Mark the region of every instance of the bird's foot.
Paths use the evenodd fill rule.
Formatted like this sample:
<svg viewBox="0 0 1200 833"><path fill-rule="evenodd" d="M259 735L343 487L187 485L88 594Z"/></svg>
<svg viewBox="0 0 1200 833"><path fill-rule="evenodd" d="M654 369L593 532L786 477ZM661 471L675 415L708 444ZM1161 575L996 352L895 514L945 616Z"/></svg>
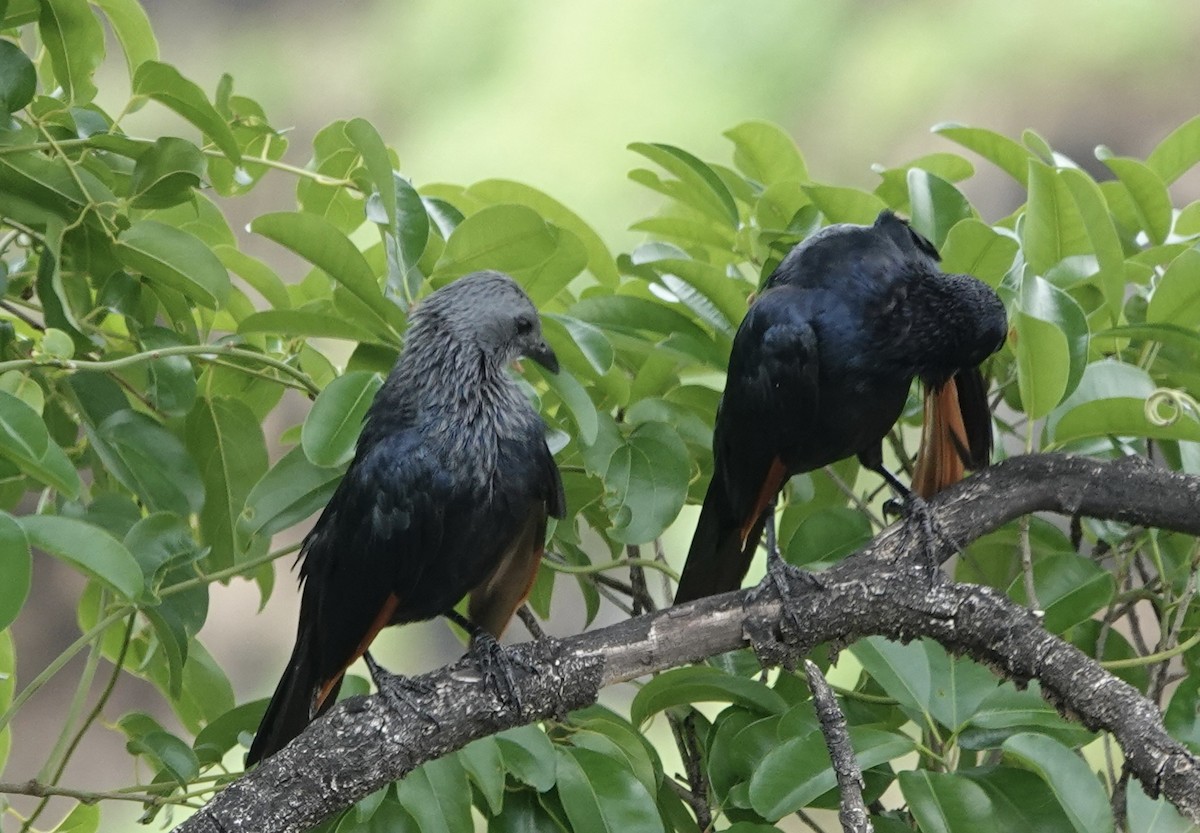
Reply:
<svg viewBox="0 0 1200 833"><path fill-rule="evenodd" d="M431 722L437 728L442 728L438 720L429 713L421 699L427 698L436 692L436 687L422 679L395 674L385 669L376 662L368 651L363 656L373 682L378 692L394 702L402 705L420 717Z"/></svg>
<svg viewBox="0 0 1200 833"><path fill-rule="evenodd" d="M945 542L957 549L956 545L941 530L935 520L927 502L916 493L909 493L900 505L905 531L920 562L925 571L928 585L932 588L941 576L938 556L939 542Z"/></svg>
<svg viewBox="0 0 1200 833"><path fill-rule="evenodd" d="M785 562L775 549L768 552L768 570L762 581L750 592L750 602L758 602L769 594L781 602L781 617L778 622L748 621L746 631L751 645L762 666L781 666L789 670L795 669L803 654L793 646L804 631L804 624L796 608L797 587L809 590L823 590L826 584L814 574Z"/></svg>
<svg viewBox="0 0 1200 833"><path fill-rule="evenodd" d="M491 633L480 629L472 635L468 651L475 661L482 675L485 688L499 699L503 704L514 707L519 715L523 714L524 706L517 689L515 670L528 674L537 672L536 667L525 662L504 648Z"/></svg>

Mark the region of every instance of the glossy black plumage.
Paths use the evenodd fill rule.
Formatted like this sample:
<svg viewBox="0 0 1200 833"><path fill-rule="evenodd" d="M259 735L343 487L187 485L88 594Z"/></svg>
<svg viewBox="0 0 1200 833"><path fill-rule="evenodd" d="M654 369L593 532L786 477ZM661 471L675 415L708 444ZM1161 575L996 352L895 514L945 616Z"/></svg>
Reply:
<svg viewBox="0 0 1200 833"><path fill-rule="evenodd" d="M565 511L562 481L544 438L545 426L506 369L518 356L529 356L556 372L558 362L543 340L535 308L516 283L501 273L474 273L423 299L411 316L405 349L371 406L350 467L301 549L302 600L295 648L246 759L251 764L276 751L334 703L345 669L363 653L381 627L432 618L449 611L467 594L472 623L498 637L527 594L541 557L548 516L562 517Z"/></svg>
<svg viewBox="0 0 1200 833"><path fill-rule="evenodd" d="M724 394L714 429L714 472L675 598L677 603L738 588L761 536L766 509L788 478L856 454L869 469L882 471L882 441L901 414L914 376L921 379L929 394L957 393L959 409L954 418L966 437L948 429L939 433L922 453L932 455L953 446L959 473L963 462L973 468L986 464L991 450L991 423L979 363L1000 348L1008 328L1003 306L993 290L973 277L941 273L935 248L894 214L884 211L872 226L837 225L821 230L792 250L770 277L735 335ZM951 418L942 410L935 416L939 421Z"/></svg>

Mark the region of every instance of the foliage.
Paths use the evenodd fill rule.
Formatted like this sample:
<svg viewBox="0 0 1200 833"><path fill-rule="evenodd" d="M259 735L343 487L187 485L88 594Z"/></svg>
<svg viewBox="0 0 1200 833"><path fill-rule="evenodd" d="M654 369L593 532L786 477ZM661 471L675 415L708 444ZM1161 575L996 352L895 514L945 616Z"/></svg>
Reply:
<svg viewBox="0 0 1200 833"><path fill-rule="evenodd" d="M590 624L605 599L627 611L648 601L610 572L674 571L660 555L662 534L708 482L711 428L733 333L755 289L792 245L827 222L870 222L883 206L899 210L941 248L946 270L973 273L997 288L1010 309L1011 338L990 366L1005 447L1151 457L1176 469L1200 472L1200 254L1200 202L1176 210L1167 188L1200 159L1200 118L1183 125L1143 161L1096 151L1111 177L1100 182L1031 131L1017 140L979 128L943 124L936 132L1014 177L1028 200L995 224L982 219L958 186L975 172L968 158L942 151L880 173L872 192L815 181L788 135L758 121L730 129L732 165L705 161L676 146L637 142L633 181L663 195L661 211L634 224L647 242L616 257L576 212L521 183L490 179L466 187L410 183L375 127L361 119L333 122L317 133L306 168L282 162L289 141L226 75L211 97L159 57L150 25L134 0L14 0L1 6L0 103L11 116L0 137L0 626L24 615L34 549L61 560L88 580L76 609L80 639L31 679L18 681L12 638L0 630L0 769L10 752L13 716L78 653L89 653L76 700L37 780L57 785L81 734L95 730L112 685L88 714L85 697L102 666L151 681L186 731L182 738L145 713L126 714L112 724L151 775L137 786L152 816L163 806L194 804L235 776L264 702L236 704L228 678L198 639L213 584L244 578L274 592L273 534L305 521L326 502L351 454L360 417L402 345L406 309L429 290L482 266L511 272L538 303L564 372L550 377L527 365L523 376L547 420L567 490L570 519L557 525L530 603L538 615L581 602ZM676 753L649 741L646 728L667 724L693 738L719 826L758 831L795 812L834 807L833 778L806 687L790 672L761 678L751 657L739 654L646 681L626 715L598 705L556 723L502 733L431 764L323 826L329 830L466 830L481 815L490 829L697 830L675 781ZM1043 699L933 645L866 639L832 668L872 801L891 788L876 829L970 830L984 812L1005 829L1110 830L1111 744L1061 717ZM958 578L996 586L1046 609L1046 627L1093 654L1165 706L1169 728L1200 752L1195 681L1167 686L1200 662L1194 598L1198 549L1189 537L1084 520L1069 534L1037 519L1001 530L970 548L954 569ZM882 526L878 483L851 461L792 480L781 518L781 542L790 561L815 568L847 555ZM222 209L268 175L295 178L296 208L257 216L249 229L309 263L307 273L285 277L243 250ZM115 118L94 103L105 20L127 59L132 95ZM287 452L270 466L263 424L290 388L314 400L306 419L279 437ZM164 107L184 119L190 136L127 136L120 121L140 106ZM1172 810L1131 791L1131 829L1184 830ZM919 411L915 399L894 439L895 464L907 469ZM101 813L81 803L59 829L98 830Z"/></svg>

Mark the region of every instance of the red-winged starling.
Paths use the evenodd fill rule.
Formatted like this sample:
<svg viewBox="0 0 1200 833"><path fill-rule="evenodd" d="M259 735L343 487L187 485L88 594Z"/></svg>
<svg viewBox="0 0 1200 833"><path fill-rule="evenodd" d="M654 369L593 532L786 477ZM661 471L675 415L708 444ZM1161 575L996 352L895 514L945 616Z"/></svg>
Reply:
<svg viewBox="0 0 1200 833"><path fill-rule="evenodd" d="M542 555L548 516L563 517L565 502L561 477L546 443L544 423L507 369L514 361L526 356L552 372L559 370L555 354L545 342L535 305L513 279L499 272L477 272L458 279L421 300L411 311L404 349L368 411L351 465L300 550L302 597L295 647L247 756L248 765L276 752L334 703L346 669L367 650L381 628L446 615L467 595L469 624L477 634L498 638L530 590Z"/></svg>
<svg viewBox="0 0 1200 833"><path fill-rule="evenodd" d="M973 276L942 273L936 248L895 214L884 210L872 226L841 224L822 229L794 248L770 276L736 333L714 432L714 471L677 591L676 604L738 588L746 573L778 493L789 478L856 454L863 466L882 475L902 496L909 492L883 465L882 442L901 414L915 376L925 388L924 432L913 478L913 491L925 498L961 478L964 469L986 466L992 450L991 420L980 363L1000 348L1007 334L1006 310L994 290Z"/></svg>

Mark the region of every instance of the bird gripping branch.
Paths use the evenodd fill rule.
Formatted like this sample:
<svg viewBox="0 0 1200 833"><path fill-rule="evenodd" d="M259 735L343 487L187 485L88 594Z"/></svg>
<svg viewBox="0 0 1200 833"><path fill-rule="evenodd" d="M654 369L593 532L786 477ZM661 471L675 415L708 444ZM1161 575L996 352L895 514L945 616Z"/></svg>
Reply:
<svg viewBox="0 0 1200 833"><path fill-rule="evenodd" d="M936 248L891 211L883 211L872 226L841 224L822 229L794 248L772 274L735 334L724 393L714 429L714 470L675 599L677 603L736 589L746 574L777 495L789 477L857 455L863 466L880 474L905 497L909 492L883 465L882 441L902 413L914 376L925 387L925 425L912 488L925 497L961 478L964 469L986 466L992 447L991 421L980 363L1001 347L1008 331L1003 303L991 288L972 276L942 273Z"/></svg>
<svg viewBox="0 0 1200 833"><path fill-rule="evenodd" d="M278 750L334 703L347 667L365 653L381 628L446 615L468 594L468 617L478 639L497 638L528 594L542 555L548 516L564 517L565 502L561 478L545 440L545 425L507 369L512 362L524 356L557 373L557 358L544 340L536 308L515 280L500 272L477 272L458 279L424 298L411 313L403 351L369 409L353 461L300 550L302 597L295 647L251 747L246 763L252 764Z"/></svg>

